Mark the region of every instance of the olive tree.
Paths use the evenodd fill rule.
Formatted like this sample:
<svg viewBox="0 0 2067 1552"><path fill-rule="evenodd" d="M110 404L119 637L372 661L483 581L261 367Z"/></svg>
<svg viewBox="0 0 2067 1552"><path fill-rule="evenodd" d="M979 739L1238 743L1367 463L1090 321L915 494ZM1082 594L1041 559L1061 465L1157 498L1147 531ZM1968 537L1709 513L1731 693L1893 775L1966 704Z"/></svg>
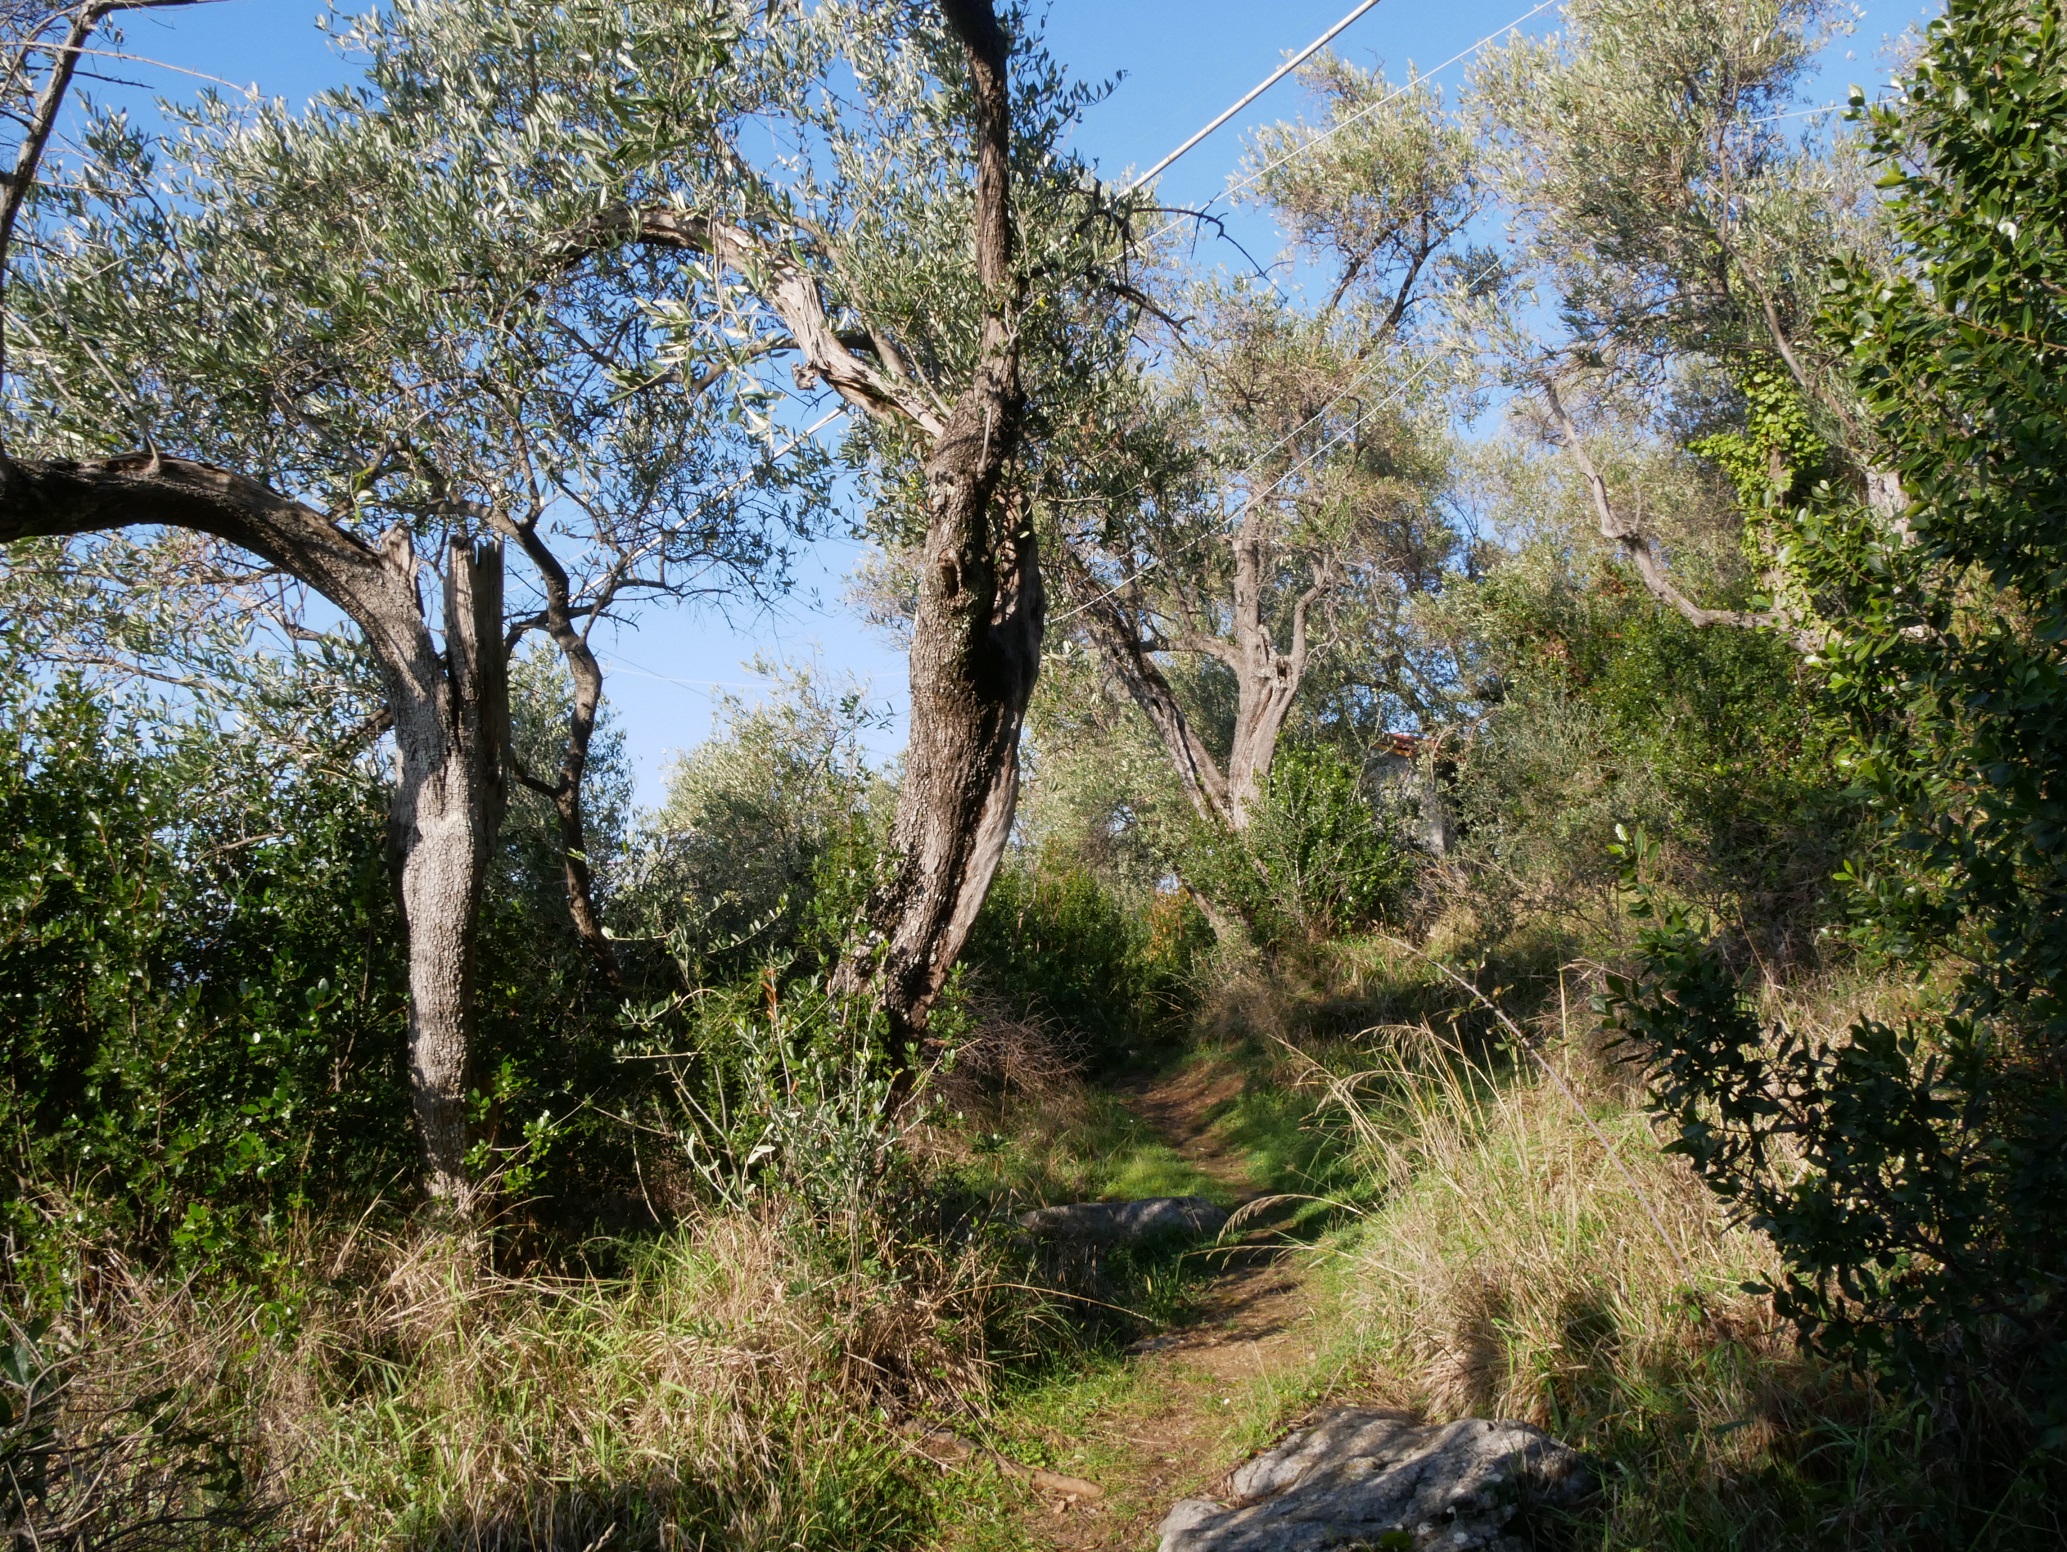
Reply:
<svg viewBox="0 0 2067 1552"><path fill-rule="evenodd" d="M1101 418L1108 442L1056 506L1068 543L1068 615L1152 723L1200 818L1236 832L1248 827L1284 728L1319 653L1336 646L1344 670L1411 715L1431 709L1404 631L1410 601L1438 583L1455 542L1435 500L1443 479L1442 370L1429 302L1475 274L1463 233L1480 206L1472 141L1418 76L1399 84L1326 55L1305 74L1325 110L1319 122L1282 123L1255 136L1239 184L1279 219L1310 295L1288 296L1271 282L1195 282L1167 307L1187 314L1161 341L1166 370L1134 387L1124 380L1106 392ZM1225 726L1183 682L1227 685Z"/></svg>
<svg viewBox="0 0 2067 1552"><path fill-rule="evenodd" d="M190 524L310 578L397 664L398 700L437 710L442 670L422 611L410 611L414 544L501 536L515 541L539 579L543 607L530 617L566 648L625 590L667 590L683 584L651 543L613 527L631 495L687 520L732 511L730 480L712 504L687 493L713 483L698 451L714 426L767 450L786 438L776 401L826 393L863 413L852 447L888 511L923 512L922 588L913 646L913 737L895 827L897 864L875 892L871 938L848 957L848 983L874 988L905 1056L980 904L1009 829L1020 723L1038 665L1043 593L1024 482L1028 342L1064 333L1048 304L1094 291L1100 201L1058 143L1082 97L988 5L824 5L809 12L716 0L698 6L643 4L606 12L421 3L361 23L375 93L325 105L309 132L325 142L381 146L317 187L297 187L282 232L298 235L314 295L244 279L212 293L233 328L197 309L171 349L144 339L153 302L130 305L137 394L123 372L94 376L82 330L51 327L42 341L74 401L48 456L12 465L4 531L10 536L135 521ZM558 577L533 544L554 513L577 509L607 540L582 552L604 558L590 581ZM605 421L645 427L624 460L559 413L557 368L580 375ZM264 217L220 249L232 271L294 238L275 234ZM178 227L207 199L133 202L134 221ZM233 344L234 414L217 413L225 375L214 357ZM204 289L175 260L156 276L168 293ZM142 451L88 460L130 424ZM292 151L303 142L270 121L254 141ZM58 266L67 281L92 290L92 261ZM171 409L192 457L166 454Z"/></svg>
<svg viewBox="0 0 2067 1552"><path fill-rule="evenodd" d="M695 296L698 279L666 254L570 266L545 237L578 229L625 190L613 140L599 132L596 101L655 83L592 70L585 99L534 77L521 87L495 67L510 48L594 43L598 19L534 6L434 5L425 0L364 22L354 40L369 52L367 85L323 97L304 114L206 101L156 148L115 118L98 117L63 191L42 197L37 251L8 298L24 378L7 400L9 456L0 465L0 541L145 525L210 534L309 586L349 619L380 666L396 757L390 826L410 958L411 1071L433 1195L468 1207L466 1114L475 926L490 849L506 803L508 646L529 629L543 629L570 659L578 692L557 790L577 819L567 850L580 920L578 783L598 682L586 632L630 600L759 577L770 553L764 473L773 439L724 371L699 370L649 296ZM686 134L733 105L723 13L675 12L620 24L666 31L670 120L645 125L657 135ZM504 542L527 560L534 605L513 610L506 596Z"/></svg>
<svg viewBox="0 0 2067 1552"><path fill-rule="evenodd" d="M743 10L736 47L766 61L761 119L784 126L779 153L722 130L693 158L647 141L639 195L597 213L569 250L689 254L737 304L689 323L729 331L739 358L857 412L848 451L873 496L879 533L917 558L910 646L911 730L893 831L893 864L870 898L870 931L843 960L841 983L877 997L888 1016L894 1064L904 1066L987 891L1012 827L1023 717L1040 665L1045 606L1032 499L1057 383L1084 369L1066 342L1111 333L1100 321L1131 306L1122 288L1104 286L1104 206L1088 173L1061 146L1083 97L1039 50L1021 10L945 0L940 3Z"/></svg>
<svg viewBox="0 0 2067 1552"><path fill-rule="evenodd" d="M1514 221L1520 293L1537 302L1533 318L1508 312L1501 344L1508 381L1533 408L1536 430L1569 456L1590 492L1597 526L1656 598L1696 626L1780 627L1809 645L1819 638L1813 603L1788 581L1779 545L1760 515L1832 475L1857 484L1889 519L1901 503L1838 356L1818 340L1813 322L1827 266L1840 250L1887 255L1863 163L1851 139L1797 138L1799 88L1842 15L1828 0L1569 0L1559 34L1517 39L1485 56L1471 80L1493 182ZM1743 492L1765 601L1750 608L1706 605L1687 595L1645 517L1611 488L1605 448L1621 425L1653 418L1660 402L1712 399L1717 374L1723 391L1705 426Z"/></svg>

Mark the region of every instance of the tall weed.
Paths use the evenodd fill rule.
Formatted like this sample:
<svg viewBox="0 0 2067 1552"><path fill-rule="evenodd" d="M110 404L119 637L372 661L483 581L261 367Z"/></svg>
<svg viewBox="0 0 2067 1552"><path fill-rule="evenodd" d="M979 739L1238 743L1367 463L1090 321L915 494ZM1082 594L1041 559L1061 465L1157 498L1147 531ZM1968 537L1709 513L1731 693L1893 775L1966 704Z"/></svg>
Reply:
<svg viewBox="0 0 2067 1552"><path fill-rule="evenodd" d="M1346 1240L1334 1279L1351 1329L1346 1358L1386 1400L1434 1417L1503 1416L1531 1420L1592 1453L1605 1467L1602 1546L1617 1548L1875 1548L1894 1545L2057 1546L2043 1462L1976 1473L1974 1455L1987 1441L1943 1437L1928 1414L1885 1405L1866 1387L1804 1353L1765 1299L1745 1289L1772 1279L1778 1259L1764 1238L1733 1222L1682 1161L1662 1153L1643 1112L1573 1044L1547 1052L1564 1082L1464 1054L1424 1025L1390 1029L1364 1073L1335 1081L1379 1202ZM1971 1484L1985 1476L1995 1483L1989 1503L1976 1505Z"/></svg>

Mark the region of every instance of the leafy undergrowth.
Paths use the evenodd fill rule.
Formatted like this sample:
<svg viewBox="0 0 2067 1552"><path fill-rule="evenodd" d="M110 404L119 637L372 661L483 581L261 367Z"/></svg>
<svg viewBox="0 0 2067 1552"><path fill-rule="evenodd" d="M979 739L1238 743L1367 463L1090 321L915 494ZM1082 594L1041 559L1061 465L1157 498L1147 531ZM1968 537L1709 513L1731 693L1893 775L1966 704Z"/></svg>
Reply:
<svg viewBox="0 0 2067 1552"><path fill-rule="evenodd" d="M1529 1028L1542 1060L1484 1038L1482 1008L1330 1038L1220 1046L1179 1062L1126 1100L1171 1127L1155 1098L1184 1094L1172 1149L1210 1171L1237 1164L1252 1188L1329 1180L1335 1216L1270 1272L1275 1284L1195 1255L1184 1297L1161 1307L1173 1348L1084 1350L1074 1362L1006 1376L987 1418L987 1435L1003 1452L1101 1483L1108 1496L1094 1506L1041 1503L1002 1479L960 1494L942 1536L955 1547L1137 1546L1175 1497L1211 1489L1220 1474L1321 1404L1398 1406L1435 1421L1468 1415L1522 1417L1583 1448L1600 1464L1604 1490L1573 1542L1623 1552L1733 1552L1737 1549L2051 1548L2067 1540L2057 1466L1919 1406L1890 1403L1857 1378L1809 1356L1747 1285L1771 1278L1771 1246L1736 1225L1679 1162L1662 1154L1627 1073L1573 1032L1575 991L1558 1001L1548 976ZM1424 966L1403 965L1388 986L1366 951L1351 994L1330 999L1331 1018L1377 985L1397 1012L1425 1011L1437 995ZM1864 982L1801 992L1791 1013L1835 1023L1863 996L1903 993ZM1243 1319L1245 1299L1273 1304Z"/></svg>
<svg viewBox="0 0 2067 1552"><path fill-rule="evenodd" d="M1937 1545L2009 1549L2061 1545L2060 1483L1989 1438L1957 1433L1808 1358L1745 1285L1771 1275L1770 1253L1660 1150L1625 1074L1587 1048L1551 1000L1531 1024L1543 1062L1457 1017L1341 1029L1361 1014L1425 1010L1437 993L1423 967L1386 982L1371 955L1324 996L1280 996L1272 1029L1213 1043L1107 1090L1062 1075L963 1106L924 1136L927 1189L843 1224L795 1210L719 1211L671 1232L590 1247L611 1275L499 1276L477 1243L343 1235L282 1250L299 1272L268 1292L165 1283L102 1257L51 1327L15 1333L9 1447L45 1435L90 1445L71 1506L102 1526L210 1518L155 1541L391 1548L895 1548L1138 1547L1174 1498L1197 1492L1319 1404L1376 1402L1430 1417L1520 1416L1586 1449L1601 1464L1605 1489L1579 1543L1629 1551ZM1010 1228L1008 1212L1025 1203L1160 1194L1299 1198L1265 1245L1144 1247L1090 1257L1038 1251ZM944 1424L1021 1462L1091 1479L1106 1497L1074 1504L982 1467L944 1472L915 1451L912 1428Z"/></svg>

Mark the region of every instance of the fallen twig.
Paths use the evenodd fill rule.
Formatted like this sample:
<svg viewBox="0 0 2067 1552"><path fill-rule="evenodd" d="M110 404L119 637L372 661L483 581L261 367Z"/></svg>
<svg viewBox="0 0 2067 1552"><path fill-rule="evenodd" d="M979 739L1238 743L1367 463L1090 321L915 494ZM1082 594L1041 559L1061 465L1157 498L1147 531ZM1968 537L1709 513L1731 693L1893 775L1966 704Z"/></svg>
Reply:
<svg viewBox="0 0 2067 1552"><path fill-rule="evenodd" d="M978 1462L988 1463L1003 1474L1028 1483L1038 1490L1060 1496L1088 1500L1102 1499L1104 1489L1084 1479L1029 1466L961 1437L950 1430L936 1427L922 1431L909 1430L920 1453L944 1468Z"/></svg>

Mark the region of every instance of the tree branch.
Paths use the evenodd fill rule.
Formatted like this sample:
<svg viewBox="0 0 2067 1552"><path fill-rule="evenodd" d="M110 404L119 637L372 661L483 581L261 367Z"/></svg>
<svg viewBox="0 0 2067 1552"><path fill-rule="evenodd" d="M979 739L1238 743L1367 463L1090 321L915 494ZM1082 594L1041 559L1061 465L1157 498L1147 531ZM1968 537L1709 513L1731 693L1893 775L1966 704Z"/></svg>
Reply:
<svg viewBox="0 0 2067 1552"><path fill-rule="evenodd" d="M1067 542L1059 545L1059 564L1067 591L1082 598L1077 614L1109 667L1154 726L1183 781L1189 798L1200 817L1214 823L1227 823L1227 780L1191 725L1170 684L1150 654L1152 650L1106 591L1100 589Z"/></svg>
<svg viewBox="0 0 2067 1552"><path fill-rule="evenodd" d="M60 45L34 109L27 122L15 165L0 192L0 390L5 388L5 286L10 249L19 216L37 176L41 160L88 39L106 17L118 11L200 3L199 0L95 0L72 11L65 41Z"/></svg>
<svg viewBox="0 0 2067 1552"><path fill-rule="evenodd" d="M1543 382L1545 401L1560 430L1563 446L1580 471L1591 492L1601 536L1617 544L1635 568L1647 589L1697 627L1720 625L1749 629L1787 628L1790 623L1777 614L1703 608L1688 598L1674 585L1650 542L1637 525L1615 512L1604 481L1586 449L1578 427L1563 404L1553 380Z"/></svg>
<svg viewBox="0 0 2067 1552"><path fill-rule="evenodd" d="M378 551L313 509L240 474L203 462L148 452L135 452L92 463L0 459L0 544L37 536L61 537L142 525L160 525L210 534L244 548L323 591L381 646L401 651L388 622L361 601L406 586L414 598L414 568L406 536Z"/></svg>
<svg viewBox="0 0 2067 1552"><path fill-rule="evenodd" d="M602 699L602 669L583 632L575 624L571 583L565 568L537 532L535 517L531 522L502 519L500 525L514 538L539 574L545 591L544 629L562 655L574 685L560 768L552 785L537 778L513 759L521 782L552 801L558 821L565 884L571 919L579 938L611 986L622 987L621 969L596 907L593 874L588 861L583 800L586 766ZM589 606L592 614L608 607L612 596L606 593Z"/></svg>
<svg viewBox="0 0 2067 1552"><path fill-rule="evenodd" d="M833 326L817 281L793 255L736 223L710 220L669 206L635 210L620 206L600 216L566 245L570 254L588 251L605 239L698 253L742 274L781 320L810 369L847 402L876 417L904 420L934 438L945 429L945 419L921 391L916 379L901 372L880 370L855 353L863 339ZM866 344L880 354L881 346L870 336Z"/></svg>

